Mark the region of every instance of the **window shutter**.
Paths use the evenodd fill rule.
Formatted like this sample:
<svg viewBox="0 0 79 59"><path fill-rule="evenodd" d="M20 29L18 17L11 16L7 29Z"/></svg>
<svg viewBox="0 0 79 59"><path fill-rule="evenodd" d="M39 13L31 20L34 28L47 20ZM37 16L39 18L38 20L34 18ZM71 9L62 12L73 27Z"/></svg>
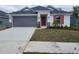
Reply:
<svg viewBox="0 0 79 59"><path fill-rule="evenodd" d="M61 24L64 24L64 16L61 16Z"/></svg>
<svg viewBox="0 0 79 59"><path fill-rule="evenodd" d="M53 17L53 21L55 21L56 17L54 15Z"/></svg>

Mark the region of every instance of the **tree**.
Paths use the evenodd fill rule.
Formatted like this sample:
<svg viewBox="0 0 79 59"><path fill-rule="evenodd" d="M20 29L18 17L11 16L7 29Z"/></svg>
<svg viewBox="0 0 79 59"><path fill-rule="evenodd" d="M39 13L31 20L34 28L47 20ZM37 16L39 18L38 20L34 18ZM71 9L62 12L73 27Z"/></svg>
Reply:
<svg viewBox="0 0 79 59"><path fill-rule="evenodd" d="M76 26L78 26L79 16L79 6L74 6L73 9L73 16L76 20Z"/></svg>

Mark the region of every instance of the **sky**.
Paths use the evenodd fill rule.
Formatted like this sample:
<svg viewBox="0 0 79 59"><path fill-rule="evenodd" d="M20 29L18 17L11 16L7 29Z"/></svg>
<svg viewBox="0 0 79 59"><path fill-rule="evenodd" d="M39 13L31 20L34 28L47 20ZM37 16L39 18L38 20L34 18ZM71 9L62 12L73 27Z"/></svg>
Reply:
<svg viewBox="0 0 79 59"><path fill-rule="evenodd" d="M20 10L21 9L27 6L28 5L0 5L0 10L4 11L5 12L9 13ZM53 7L60 8L66 11L72 11L73 7L72 5L52 5ZM37 5L35 5L30 5L27 7L33 7ZM45 6L47 5L43 5L41 6Z"/></svg>
<svg viewBox="0 0 79 59"><path fill-rule="evenodd" d="M38 5L53 5L55 7L60 8L66 11L71 11L73 8L73 6L78 5L79 5L79 0L0 0L0 10L2 10L8 13L15 11L17 11L27 6L33 7L35 4L35 6Z"/></svg>

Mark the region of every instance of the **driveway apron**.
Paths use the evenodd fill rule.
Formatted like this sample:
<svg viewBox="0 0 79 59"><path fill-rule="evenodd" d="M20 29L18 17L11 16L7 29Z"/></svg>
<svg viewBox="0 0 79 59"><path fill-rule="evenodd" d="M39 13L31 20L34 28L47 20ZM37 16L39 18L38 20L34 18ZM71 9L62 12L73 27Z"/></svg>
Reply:
<svg viewBox="0 0 79 59"><path fill-rule="evenodd" d="M23 48L22 47L26 45L30 39L35 30L35 28L33 27L14 27L12 28L0 31L0 54L11 54L22 53Z"/></svg>

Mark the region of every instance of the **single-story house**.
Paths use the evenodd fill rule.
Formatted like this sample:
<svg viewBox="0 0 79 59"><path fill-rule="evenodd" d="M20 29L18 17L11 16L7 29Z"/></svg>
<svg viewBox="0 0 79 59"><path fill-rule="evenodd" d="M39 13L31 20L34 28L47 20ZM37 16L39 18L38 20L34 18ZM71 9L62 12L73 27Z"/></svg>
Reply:
<svg viewBox="0 0 79 59"><path fill-rule="evenodd" d="M11 24L9 22L9 18L6 12L0 10L0 28L5 27L12 27L10 26Z"/></svg>
<svg viewBox="0 0 79 59"><path fill-rule="evenodd" d="M44 27L49 27L53 26L53 24L55 20L59 22L59 26L62 26L60 25L65 26L71 27L70 26L70 18L71 12L69 12L62 10L58 8L58 9L51 6L46 6L48 7L42 6L34 6L36 7L32 7L30 8L26 7L18 11L10 13L9 16L9 21L11 22L13 27L39 27L37 26Z"/></svg>

